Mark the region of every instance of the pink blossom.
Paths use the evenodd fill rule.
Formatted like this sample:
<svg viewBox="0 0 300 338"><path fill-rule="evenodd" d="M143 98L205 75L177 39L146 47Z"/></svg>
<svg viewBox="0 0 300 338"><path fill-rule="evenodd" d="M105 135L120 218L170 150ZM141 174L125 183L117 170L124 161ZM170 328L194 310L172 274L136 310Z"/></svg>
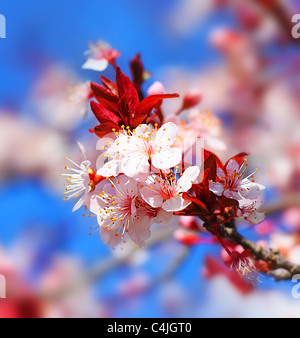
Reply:
<svg viewBox="0 0 300 338"><path fill-rule="evenodd" d="M104 176L115 176L119 173L123 173L129 177L134 177L142 173L149 173L152 166L158 169L165 170L176 166L181 160L182 155L180 149L172 147L177 137L177 127L173 122L168 122L158 129L145 124L141 125L131 132L117 133L117 138L107 152L109 160L103 167L98 169L98 174Z"/></svg>
<svg viewBox="0 0 300 338"><path fill-rule="evenodd" d="M220 196L224 195L225 197L238 200L245 199L255 199L259 196L261 191L265 188L264 186L255 182L253 178L253 173L244 178L245 173L244 171L244 162L240 168L239 164L235 160L231 159L224 170L220 168L217 169L217 174L219 182L210 181L210 190L217 195Z"/></svg>
<svg viewBox="0 0 300 338"><path fill-rule="evenodd" d="M179 180L176 180L176 175L172 173L168 175L163 176L149 175L147 182L147 186L142 188L140 192L143 198L151 207L156 208L162 208L168 212L173 212L180 211L186 208L191 202L186 200L182 197L182 193L188 191L192 186L192 184L197 178L199 176L200 170L196 165L191 167L187 168Z"/></svg>
<svg viewBox="0 0 300 338"><path fill-rule="evenodd" d="M60 175L66 177L67 184L65 184L65 199L77 198L80 197L73 209L74 212L79 209L82 205L86 204L86 205L91 203L87 198L88 194L95 189L95 185L99 183L104 177L97 177L94 171L91 167L91 162L86 159L85 150L83 146L79 142L78 144L82 154L83 160L80 164L75 163L75 162L67 157L65 158L74 166L65 165L65 170L70 172Z"/></svg>
<svg viewBox="0 0 300 338"><path fill-rule="evenodd" d="M112 49L112 47L107 43L103 41L99 40L98 42L94 43L90 42L89 45L90 45L90 49L85 53L88 57L87 61L85 63L82 67L84 69L89 69L97 71L103 71L108 67L109 63L114 64L115 64L115 59L120 56L120 52L116 50Z"/></svg>
<svg viewBox="0 0 300 338"><path fill-rule="evenodd" d="M91 209L97 216L98 222L100 229L100 235L104 243L112 248L121 243L127 233L132 240L140 246L144 246L145 242L150 236L150 228L153 223L168 223L172 215L170 215L162 209L155 209L144 202L139 193L140 187L136 181L121 174L115 181L111 181L114 192L109 194L104 191L97 197L96 202Z"/></svg>
<svg viewBox="0 0 300 338"><path fill-rule="evenodd" d="M254 201L240 200L239 203L240 207L237 211L237 216L244 218L244 219L249 221L253 224L258 224L262 222L265 218L265 214L264 212L260 212L257 207L257 204L261 205L262 203L263 202Z"/></svg>

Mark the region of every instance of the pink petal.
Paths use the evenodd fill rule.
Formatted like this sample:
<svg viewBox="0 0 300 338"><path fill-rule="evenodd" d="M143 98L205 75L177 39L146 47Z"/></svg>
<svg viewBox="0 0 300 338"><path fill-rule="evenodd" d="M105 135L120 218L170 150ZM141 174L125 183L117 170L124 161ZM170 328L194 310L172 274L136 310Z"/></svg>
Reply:
<svg viewBox="0 0 300 338"><path fill-rule="evenodd" d="M169 199L163 203L162 207L165 211L172 212L180 211L186 208L191 202L186 200L181 197L183 196L176 196Z"/></svg>
<svg viewBox="0 0 300 338"><path fill-rule="evenodd" d="M192 167L187 168L184 172L182 176L178 181L177 184L179 193L180 192L187 192L192 186L192 182L194 182L196 180L200 173L200 169L196 166L192 166Z"/></svg>
<svg viewBox="0 0 300 338"><path fill-rule="evenodd" d="M172 122L167 122L159 129L156 135L155 142L157 146L164 147L173 145L177 137L178 131L178 129L176 125Z"/></svg>
<svg viewBox="0 0 300 338"><path fill-rule="evenodd" d="M182 153L180 149L178 148L169 148L167 149L161 149L160 153L156 152L152 159L151 163L155 168L165 170L169 169L177 165L181 161L182 157Z"/></svg>
<svg viewBox="0 0 300 338"><path fill-rule="evenodd" d="M224 190L224 187L222 183L216 182L210 182L209 185L210 192L211 191L218 196L221 196Z"/></svg>
<svg viewBox="0 0 300 338"><path fill-rule="evenodd" d="M224 192L224 196L228 198L238 200L242 199L242 198L239 194L238 192L228 189L227 188Z"/></svg>
<svg viewBox="0 0 300 338"><path fill-rule="evenodd" d="M239 167L240 169L239 163L238 165L237 161L231 159L228 163L226 167L227 173L227 174L231 174L239 172Z"/></svg>
<svg viewBox="0 0 300 338"><path fill-rule="evenodd" d="M160 192L154 189L149 189L151 188L143 187L145 188L141 188L140 193L142 197L148 204L154 208L157 208L162 206L163 202L163 198L160 193Z"/></svg>
<svg viewBox="0 0 300 338"><path fill-rule="evenodd" d="M82 67L84 69L88 69L96 71L103 71L107 68L109 63L108 62L106 59L96 60L92 58L88 58L88 59L84 64Z"/></svg>
<svg viewBox="0 0 300 338"><path fill-rule="evenodd" d="M145 246L145 241L149 238L151 234L150 229L151 224L150 223L150 218L148 217L144 217L139 221L135 220L135 221L131 223L129 229L129 233L128 233L130 237L135 243L141 247Z"/></svg>

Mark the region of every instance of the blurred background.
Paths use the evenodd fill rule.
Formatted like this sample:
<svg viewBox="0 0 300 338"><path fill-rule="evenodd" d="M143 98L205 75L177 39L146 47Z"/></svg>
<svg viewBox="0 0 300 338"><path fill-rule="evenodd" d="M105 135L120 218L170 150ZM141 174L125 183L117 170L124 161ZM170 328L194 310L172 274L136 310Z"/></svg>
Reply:
<svg viewBox="0 0 300 338"><path fill-rule="evenodd" d="M256 226L240 223L241 231L251 239L278 248L296 263L300 263L300 61L300 41L291 36L291 17L300 11L299 2L290 0L216 0L114 1L88 0L84 2L21 0L2 0L0 10L6 19L6 39L0 39L0 270L7 280L7 299L0 299L0 317L300 317L300 300L293 299L291 291L295 284L289 281L277 283L268 277L261 277L261 282L255 289L227 270L222 263L219 246L207 242L191 245L186 233L179 232L190 223L175 217L169 227L155 229L146 249L141 250L129 243L121 250L112 251L103 244L97 234L89 237L89 227L96 225L96 218L82 217L82 211L71 213L73 203L63 202L63 183L59 175L65 164L64 155L79 161L78 140L86 147L88 156L95 159L96 136L87 131L95 125L95 119L89 110L83 117L81 107L69 101L70 89L78 82L99 81L99 73L80 69L86 59L83 53L88 47L88 41L105 40L122 53L118 63L123 71L129 75L128 61L139 51L146 67L153 75L145 84L145 90L155 81L161 81L168 92L177 92L182 95L197 87L203 97L199 109L211 110L222 123L222 140L228 148L215 151L224 161L242 150L251 152L250 165L260 168L258 181L267 186L264 198L268 216L262 224ZM170 114L179 108L179 101L164 103L165 111ZM114 71L109 68L102 74L113 79ZM183 227L178 231L179 220Z"/></svg>

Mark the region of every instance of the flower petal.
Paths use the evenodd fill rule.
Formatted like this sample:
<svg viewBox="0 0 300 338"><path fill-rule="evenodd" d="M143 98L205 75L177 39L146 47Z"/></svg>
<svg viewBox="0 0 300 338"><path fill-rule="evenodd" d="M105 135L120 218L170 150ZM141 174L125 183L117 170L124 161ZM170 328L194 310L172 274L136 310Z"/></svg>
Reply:
<svg viewBox="0 0 300 338"><path fill-rule="evenodd" d="M210 192L211 191L218 196L221 196L224 190L224 187L222 183L216 182L210 182L209 185Z"/></svg>
<svg viewBox="0 0 300 338"><path fill-rule="evenodd" d="M169 148L165 149L161 149L161 151L160 152L156 152L152 159L151 163L155 168L163 170L166 170L175 166L181 161L182 157L182 153L180 149L178 148Z"/></svg>
<svg viewBox="0 0 300 338"><path fill-rule="evenodd" d="M151 234L150 229L151 224L150 223L150 218L148 217L144 217L139 221L135 220L135 221L131 223L129 229L129 233L128 233L130 237L135 243L141 247L145 246L145 241L149 238Z"/></svg>
<svg viewBox="0 0 300 338"><path fill-rule="evenodd" d="M240 193L244 198L252 200L258 198L261 192L261 190L264 190L265 188L266 187L262 185L255 182L251 182L251 181L247 179L243 179L241 182L240 187Z"/></svg>
<svg viewBox="0 0 300 338"><path fill-rule="evenodd" d="M106 59L102 59L98 60L92 58L88 58L88 59L84 64L82 67L82 69L88 69L96 71L103 71L107 68L109 63L108 62Z"/></svg>
<svg viewBox="0 0 300 338"><path fill-rule="evenodd" d="M145 202L147 202L151 207L156 208L161 207L163 203L163 198L160 193L160 192L154 189L151 189L147 187L143 187L145 188L141 188L140 193Z"/></svg>
<svg viewBox="0 0 300 338"><path fill-rule="evenodd" d="M152 219L152 223L154 224L158 224L161 223L166 225L167 224L171 221L173 214L172 212L168 212L166 211L162 208L160 208L158 212L156 217Z"/></svg>
<svg viewBox="0 0 300 338"><path fill-rule="evenodd" d="M121 171L126 175L129 177L134 177L140 174L141 173L148 173L149 171L149 166L148 157L141 153L137 152L134 156L125 156L121 161Z"/></svg>
<svg viewBox="0 0 300 338"><path fill-rule="evenodd" d="M228 163L226 167L227 174L231 174L238 173L239 171L240 166L239 165L237 162L237 161L231 159Z"/></svg>
<svg viewBox="0 0 300 338"><path fill-rule="evenodd" d="M165 211L172 212L180 211L184 209L189 205L191 204L191 202L187 200L183 199L183 197L181 196L176 196L169 199L163 203L162 207Z"/></svg>
<svg viewBox="0 0 300 338"><path fill-rule="evenodd" d="M97 175L99 175L105 177L117 176L119 174L120 170L120 161L115 159L112 159L106 163L100 168L97 171ZM98 167L98 163L97 161L97 165Z"/></svg>
<svg viewBox="0 0 300 338"><path fill-rule="evenodd" d="M112 248L114 248L120 243L122 238L120 235L118 236L115 235L116 232L114 231L110 231L103 226L100 226L100 236L103 242L107 245Z"/></svg>
<svg viewBox="0 0 300 338"><path fill-rule="evenodd" d="M158 131L155 138L155 143L157 146L164 147L173 145L177 137L178 133L178 129L176 125L172 122L168 122L163 125L162 126Z"/></svg>
<svg viewBox="0 0 300 338"><path fill-rule="evenodd" d="M227 189L224 192L224 196L228 198L238 200L242 199L242 198L238 192L233 190Z"/></svg>
<svg viewBox="0 0 300 338"><path fill-rule="evenodd" d="M178 192L187 192L192 186L192 182L194 182L196 180L200 173L200 170L198 166L191 166L185 170L182 176L178 181L177 184L178 188Z"/></svg>

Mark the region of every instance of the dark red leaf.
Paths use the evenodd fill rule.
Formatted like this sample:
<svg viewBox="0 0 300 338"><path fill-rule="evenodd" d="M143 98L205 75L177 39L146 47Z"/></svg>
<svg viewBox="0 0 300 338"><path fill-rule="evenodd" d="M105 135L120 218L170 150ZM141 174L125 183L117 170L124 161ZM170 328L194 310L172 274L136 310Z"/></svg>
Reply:
<svg viewBox="0 0 300 338"><path fill-rule="evenodd" d="M119 96L118 92L118 88L116 83L110 80L103 76L100 76L100 78L102 82L105 87L106 88L111 91L113 95Z"/></svg>
<svg viewBox="0 0 300 338"><path fill-rule="evenodd" d="M207 214L208 214L208 209L207 211L206 205L197 198L192 196L187 193L183 193L182 196L184 199L192 202L197 204L202 210L204 212Z"/></svg>
<svg viewBox="0 0 300 338"><path fill-rule="evenodd" d="M212 153L204 162L204 171L208 169L209 169L209 171L207 179L215 181L216 177L217 165L216 156L213 154Z"/></svg>
<svg viewBox="0 0 300 338"><path fill-rule="evenodd" d="M149 96L140 102L137 109L137 115L148 115L152 110L158 102L164 99L171 98L176 98L180 96L177 94L159 94L157 95L153 95Z"/></svg>
<svg viewBox="0 0 300 338"><path fill-rule="evenodd" d="M116 129L117 131L121 129L118 125L111 123L101 123L101 124L95 127L94 130L93 130L96 135L101 138L108 134L108 133L112 132L112 129Z"/></svg>
<svg viewBox="0 0 300 338"><path fill-rule="evenodd" d="M132 83L129 78L122 73L119 67L117 67L117 74L116 78L117 80L118 90L120 98L124 98L124 99L131 114L133 114L132 118L133 117L139 104L139 97L137 91Z"/></svg>
<svg viewBox="0 0 300 338"><path fill-rule="evenodd" d="M105 122L111 123L118 124L120 120L120 118L112 112L108 110L102 105L101 104L94 101L90 101L92 102L90 103L92 111L100 123L107 123Z"/></svg>
<svg viewBox="0 0 300 338"><path fill-rule="evenodd" d="M131 74L132 72L133 79L133 83L139 85L139 86L143 83L144 79L143 75L144 73L144 67L142 62L141 61L141 56L142 55L138 54L130 61Z"/></svg>
<svg viewBox="0 0 300 338"><path fill-rule="evenodd" d="M117 101L118 103L119 98L110 91L103 86L100 86L99 84L92 82L91 84L91 88L97 101L100 103L107 109L118 114Z"/></svg>

